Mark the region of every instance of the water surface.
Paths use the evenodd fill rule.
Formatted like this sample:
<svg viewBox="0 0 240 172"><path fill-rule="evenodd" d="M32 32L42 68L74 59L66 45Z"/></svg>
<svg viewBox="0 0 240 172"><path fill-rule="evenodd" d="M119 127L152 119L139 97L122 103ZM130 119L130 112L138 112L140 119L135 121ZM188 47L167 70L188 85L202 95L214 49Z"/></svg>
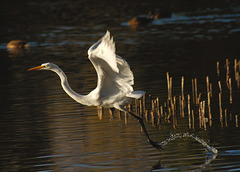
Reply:
<svg viewBox="0 0 240 172"><path fill-rule="evenodd" d="M235 4L210 10L203 5L202 10L196 11L190 11L184 8L180 9L176 7L176 1L173 5L173 13L171 18L159 19L148 25L133 29L125 24L130 18L140 13L145 14L149 7L159 10L163 3L143 2L134 8L132 1L122 4L105 1L98 3L82 1L77 4L69 1L52 3L47 1L40 3L24 1L21 6L4 2L3 23L0 34L1 78L0 95L1 99L0 142L0 166L2 171L168 171L186 170L205 171L236 171L240 169L240 142L239 127L236 127L234 115L240 115L239 102L239 90L233 81L233 104L229 104L228 91L224 85L223 100L223 107L228 109L228 125L222 125L219 120L218 91L217 81L221 80L224 84L225 74L225 59L229 58L231 66L231 77L234 77L233 66L233 59L239 59L240 49L239 11ZM180 138L170 142L160 151L152 147L147 141L137 121L133 118L116 112L112 120L106 108L102 121L98 117L96 108L83 106L75 102L62 90L58 76L52 72L46 71L26 72L28 68L50 61L56 63L66 72L71 86L77 92L85 94L95 88L97 76L93 67L87 57L87 49L103 35L106 30L110 30L116 42L117 53L128 61L135 76L135 90L144 90L155 98L159 96L161 105L167 100L166 71L173 77L173 95L178 96L181 92L181 76L185 76L185 94L191 94L191 78L198 78L199 92L206 93L205 78L208 74L213 85L213 126L199 129L196 112L196 129L189 129L187 117L181 118L177 114L178 124L176 129L162 118L161 128L152 126L151 120L145 122L148 131L152 140L161 142L169 138L171 134L189 132L197 136L220 151L215 156L192 138ZM30 50L15 52L8 51L5 47L8 42L14 39L24 39L31 45ZM217 77L216 68L216 61L220 61L221 77ZM32 18L28 17L31 12Z"/></svg>

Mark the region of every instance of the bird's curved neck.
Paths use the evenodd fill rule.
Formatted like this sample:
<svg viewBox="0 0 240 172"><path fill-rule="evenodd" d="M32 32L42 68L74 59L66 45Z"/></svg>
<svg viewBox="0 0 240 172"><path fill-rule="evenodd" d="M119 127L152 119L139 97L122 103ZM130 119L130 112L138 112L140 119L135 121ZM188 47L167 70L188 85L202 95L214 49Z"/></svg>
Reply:
<svg viewBox="0 0 240 172"><path fill-rule="evenodd" d="M87 96L83 95L77 93L73 90L72 89L69 85L67 78L67 77L63 71L59 68L52 70L56 73L57 73L61 80L61 85L64 91L73 99L78 102L82 104L86 104L85 101L85 97Z"/></svg>

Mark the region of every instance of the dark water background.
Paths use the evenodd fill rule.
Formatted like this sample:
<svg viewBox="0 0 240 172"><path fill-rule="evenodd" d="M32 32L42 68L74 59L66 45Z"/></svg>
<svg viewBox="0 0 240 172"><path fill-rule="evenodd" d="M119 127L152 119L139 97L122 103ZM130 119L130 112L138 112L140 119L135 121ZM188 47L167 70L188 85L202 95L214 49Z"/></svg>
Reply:
<svg viewBox="0 0 240 172"><path fill-rule="evenodd" d="M145 1L141 0L115 1L105 0L100 2L92 0L70 1L11 1L2 0L0 4L0 55L1 59L0 70L1 82L0 87L1 107L0 126L0 165L1 171L152 171L169 171L184 170L207 171L240 171L240 132L233 119L228 118L228 126L219 124L218 91L217 81L221 80L224 84L225 74L225 58L230 60L230 76L234 78L233 65L234 58L240 60L240 2L236 0L189 1L185 0L177 1ZM202 145L190 139L178 139L168 144L163 150L159 151L149 145L136 120L129 116L127 127L124 121L124 116L119 119L116 114L114 119L110 120L107 110L102 120L98 118L96 108L83 106L75 102L65 94L60 85L59 78L53 72L26 72L28 68L50 61L59 65L67 74L71 87L79 93L86 94L96 86L96 73L87 57L87 49L102 36L109 29L116 43L117 53L128 61L135 76L135 90L144 90L155 97L159 97L162 104L167 98L166 71L173 77L173 95L180 95L180 82L181 76L185 76L185 94L191 94L191 78L198 78L200 91L205 92L205 76L209 76L213 86L213 125L205 130L201 128L188 129L188 119L179 117L179 123L176 130L171 125L163 120L161 129L154 128L150 122L146 122L147 128L153 140L160 141L168 138L171 133L184 132L193 133L203 139L209 144L217 148L220 152L217 156L207 152ZM136 15L147 14L149 10L172 12L172 17L156 20L152 24L132 29L126 22ZM223 107L228 109L228 114L240 115L239 101L240 93L233 79L233 104L229 105L228 90L223 85ZM7 50L5 46L9 41L16 39L26 40L30 45L30 50L14 53ZM220 61L220 78L216 73L216 61Z"/></svg>

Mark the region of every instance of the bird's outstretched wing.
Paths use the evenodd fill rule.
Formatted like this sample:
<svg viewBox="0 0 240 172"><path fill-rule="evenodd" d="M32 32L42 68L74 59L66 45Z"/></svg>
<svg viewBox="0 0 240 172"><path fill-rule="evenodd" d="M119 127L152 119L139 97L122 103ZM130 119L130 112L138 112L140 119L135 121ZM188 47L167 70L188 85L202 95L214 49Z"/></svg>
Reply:
<svg viewBox="0 0 240 172"><path fill-rule="evenodd" d="M113 38L110 37L110 33L108 30L105 35L97 42L90 47L88 51L89 59L91 60L92 56L93 58L95 57L103 60L107 62L110 67L111 67L113 71L118 72L119 72L119 70L117 66L117 63L115 51L115 43L113 42Z"/></svg>
<svg viewBox="0 0 240 172"><path fill-rule="evenodd" d="M93 90L94 94L98 93L101 100L109 100L114 98L119 99L119 96L126 97L130 97L137 98L141 97L144 92L134 92L132 86L134 83L134 79L133 74L127 62L122 58L115 53L115 45L108 30L105 35L96 43L91 46L88 51L89 58L96 70L98 77L98 82L97 86L95 90Z"/></svg>

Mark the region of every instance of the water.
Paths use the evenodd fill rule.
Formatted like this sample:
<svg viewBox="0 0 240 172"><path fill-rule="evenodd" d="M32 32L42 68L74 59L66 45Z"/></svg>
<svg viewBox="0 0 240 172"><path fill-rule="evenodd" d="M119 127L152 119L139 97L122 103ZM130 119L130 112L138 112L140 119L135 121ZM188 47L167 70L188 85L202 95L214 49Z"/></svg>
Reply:
<svg viewBox="0 0 240 172"><path fill-rule="evenodd" d="M210 146L203 140L198 137L193 135L194 134L184 133L178 133L174 134L170 135L171 136L167 139L161 142L162 147L166 146L169 142L179 138L185 138L185 137L194 139L195 140L201 144L210 152L214 154L218 154L218 150L215 148Z"/></svg>
<svg viewBox="0 0 240 172"><path fill-rule="evenodd" d="M224 85L225 73L224 63L227 57L231 63L231 70L235 58L239 60L239 17L240 13L236 4L227 5L223 2L213 9L204 5L197 11L193 3L192 11L184 8L176 2L172 4L173 13L171 18L160 19L149 25L133 29L126 25L127 21L137 14L147 14L146 8L155 8L159 10L163 4L154 2L144 2L136 4L136 1L116 2L104 1L100 3L86 1L74 2L68 1L35 3L27 1L11 3L6 1L1 3L2 24L0 30L0 55L1 59L0 70L1 79L0 90L1 103L0 138L0 163L1 171L181 171L185 170L200 171L238 171L240 167L240 142L239 129L235 123L235 115L239 115L239 90L233 80L233 104L229 104L228 92L226 86L223 87L223 109L228 108L228 125L219 121L218 97L218 86L216 82L220 79ZM59 65L67 74L71 87L79 93L86 94L96 86L96 72L87 57L87 49L102 36L108 28L116 41L117 53L126 59L130 65L135 77L135 90L144 90L155 98L159 96L161 105L167 100L166 71L173 77L173 94L178 96L181 90L180 86L181 76L185 76L185 94L191 93L191 79L197 77L199 90L204 95L206 91L205 76L209 76L213 86L213 100L212 104L213 122L211 128L207 122L207 129L199 128L197 117L195 129L189 129L187 113L185 118L180 118L178 113L178 124L175 130L172 124L162 119L161 129L152 126L150 120L145 123L151 138L156 142L166 143L162 150L157 150L148 143L137 121L129 116L115 114L113 120L109 115L106 108L102 121L98 117L96 108L80 105L67 96L61 88L59 79L56 74L46 71L26 72L28 68L50 61ZM28 41L31 48L25 51L15 52L8 51L5 47L8 42L14 39L22 39ZM221 77L216 76L216 61L220 61ZM233 115L231 121L229 113ZM218 154L212 153L216 149ZM234 76L233 70L230 76Z"/></svg>

